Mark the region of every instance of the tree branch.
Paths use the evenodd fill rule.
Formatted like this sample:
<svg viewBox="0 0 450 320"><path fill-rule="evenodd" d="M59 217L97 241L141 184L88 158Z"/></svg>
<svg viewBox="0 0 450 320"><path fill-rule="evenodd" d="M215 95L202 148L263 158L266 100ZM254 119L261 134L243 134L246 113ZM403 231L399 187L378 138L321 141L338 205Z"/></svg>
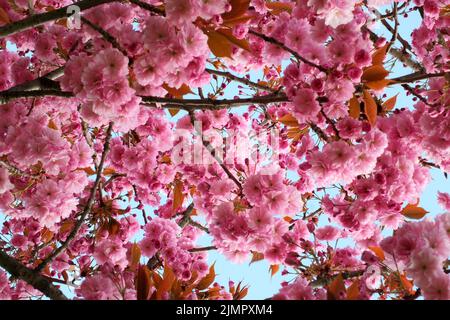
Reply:
<svg viewBox="0 0 450 320"><path fill-rule="evenodd" d="M56 69L40 77L8 89L7 92L16 91L42 90L45 89L60 89L59 83L52 81L58 78L64 74L64 66Z"/></svg>
<svg viewBox="0 0 450 320"><path fill-rule="evenodd" d="M147 3L137 0L129 0L129 2L138 6L145 10L146 10L158 15L165 16L165 11L161 9Z"/></svg>
<svg viewBox="0 0 450 320"><path fill-rule="evenodd" d="M396 2L394 4L394 9L392 13L392 17L394 18L394 22L395 24L394 29L385 19L381 19L381 22L386 29L390 32L391 32L393 36L391 42L392 44L397 40L401 43L404 48L409 51L412 51L411 44L398 34L398 6ZM375 9L373 10L377 15L382 16L381 13L377 10Z"/></svg>
<svg viewBox="0 0 450 320"><path fill-rule="evenodd" d="M409 83L426 79L445 76L445 72L436 73L432 74L428 74L420 72L414 72L414 73L402 76L395 78L389 80L392 80L396 82L392 84L400 84Z"/></svg>
<svg viewBox="0 0 450 320"><path fill-rule="evenodd" d="M281 48L290 53L296 58L300 61L313 67L316 68L321 71L327 73L327 69L308 60L300 55L294 50L286 46L286 45L279 41L274 38L270 37L250 29L248 33L258 37L264 40L265 41L275 45Z"/></svg>
<svg viewBox="0 0 450 320"><path fill-rule="evenodd" d="M10 274L14 277L22 280L26 282L34 288L38 290L51 299L56 300L67 300L67 297L55 286L54 286L50 280L31 269L27 267L17 260L0 250L0 266L6 270Z"/></svg>
<svg viewBox="0 0 450 320"><path fill-rule="evenodd" d="M211 69L205 69L205 71L211 74L224 77L234 81L239 82L248 86L270 92L276 92L277 90L271 88L254 82L248 79L239 77L234 75L229 72L222 71Z"/></svg>
<svg viewBox="0 0 450 320"><path fill-rule="evenodd" d="M394 2L393 14L394 22L394 26L393 30L392 28L387 21L383 19L382 21L383 25L388 26L389 26L388 30L392 33L392 37L388 45L386 52L388 52L391 50L390 49L396 41L398 39L402 39L398 32L399 21L398 20L398 9L397 2Z"/></svg>
<svg viewBox="0 0 450 320"><path fill-rule="evenodd" d="M240 182L234 176L223 162L223 161L224 160L217 156L213 146L207 141L203 139L203 135L200 129L196 127L195 120L195 116L193 111L189 111L189 115L191 119L191 123L194 128L196 132L200 137L202 141L203 146L208 150L211 155L217 162L222 168L228 177L236 184L239 189L239 191L242 195L242 193L243 188Z"/></svg>
<svg viewBox="0 0 450 320"><path fill-rule="evenodd" d="M182 217L178 223L178 225L182 228L186 226L189 222L190 216L194 208L194 203L192 203L185 209L186 210L181 213Z"/></svg>
<svg viewBox="0 0 450 320"><path fill-rule="evenodd" d="M141 96L143 105L152 107L156 103L163 104L165 108L179 108L187 111L203 109L216 110L252 104L267 104L272 103L287 102L289 101L286 95L282 94L276 95L257 96L251 98L233 99L225 99L217 100L208 98L202 99L180 99L159 97L147 96ZM75 97L73 93L54 89L47 90L15 91L6 91L0 92L0 104L4 104L13 99L51 96L69 98Z"/></svg>
<svg viewBox="0 0 450 320"><path fill-rule="evenodd" d="M216 250L218 248L215 246L208 246L206 247L201 247L189 249L188 251L192 253L197 252L208 251L212 250Z"/></svg>
<svg viewBox="0 0 450 320"><path fill-rule="evenodd" d="M97 32L108 42L115 48L120 51L123 55L129 59L129 65L132 65L133 61L133 59L129 57L127 52L118 42L112 35L105 30L99 26L93 23L87 19L82 16L81 17L81 21L93 29Z"/></svg>
<svg viewBox="0 0 450 320"><path fill-rule="evenodd" d="M200 110L203 109L216 110L252 104L264 104L284 102L289 102L287 96L283 94L273 95L259 96L250 98L234 99L226 99L216 100L208 98L204 99L178 99L154 97L142 97L142 103L146 105L157 103L165 104L164 108L179 108L188 111Z"/></svg>
<svg viewBox="0 0 450 320"><path fill-rule="evenodd" d="M32 15L28 17L18 21L10 23L4 26L0 27L0 39L10 35L41 25L47 22L53 21L59 19L71 16L72 12L68 9L73 6L77 6L80 10L80 12L103 4L120 1L118 0L83 0L72 4L58 9L43 13L39 14Z"/></svg>
<svg viewBox="0 0 450 320"><path fill-rule="evenodd" d="M81 214L79 219L65 241L36 267L35 271L40 272L49 263L65 250L76 236L82 225L86 217L91 211L94 202L96 191L99 186L103 169L107 154L109 151L112 132L113 123L110 123L107 129L105 141L101 159L96 172L96 178L94 184L92 188L87 202Z"/></svg>

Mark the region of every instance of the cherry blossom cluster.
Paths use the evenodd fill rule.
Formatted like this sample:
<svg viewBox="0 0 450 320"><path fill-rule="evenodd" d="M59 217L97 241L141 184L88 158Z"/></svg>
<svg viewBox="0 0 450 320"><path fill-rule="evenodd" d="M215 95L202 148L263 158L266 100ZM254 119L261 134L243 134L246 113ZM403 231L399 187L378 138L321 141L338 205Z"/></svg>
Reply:
<svg viewBox="0 0 450 320"><path fill-rule="evenodd" d="M39 292L22 279L12 279L0 269L0 299L22 299L57 293L56 283L67 286L76 299L240 299L242 293L231 282L228 290L213 281L206 250L216 250L232 262L267 260L273 274L279 270L292 281L284 283L273 299L369 299L390 294L395 298L449 299L448 257L450 250L448 213L412 224L408 219L421 219L425 210L418 207L421 194L431 180L430 170L450 171L450 119L448 86L448 5L436 0L300 1L181 0L111 1L80 12L80 27L73 27L66 14L53 21L42 20L25 28L22 19L42 19L46 12L72 5L73 1L0 1L0 47L0 169L1 251L38 276L44 275L54 293ZM423 16L421 26L412 32L411 45L401 38L398 16L410 13ZM384 93L386 87L403 89L411 103L397 107ZM372 20L393 24L391 41L376 34ZM401 65L406 76L393 79L387 70ZM439 192L438 201L449 212L450 195ZM174 283L169 289L157 289L164 276ZM208 234L212 245L199 248L200 236ZM386 5L393 8L381 17L373 10ZM395 286L391 278L399 278L404 284ZM0 267L8 271L9 265L0 259ZM393 236L385 238L385 230L393 230Z"/></svg>
<svg viewBox="0 0 450 320"><path fill-rule="evenodd" d="M384 251L390 255L389 263L392 268L402 268L413 278L416 285L421 288L425 299L437 299L448 300L450 297L450 275L445 273L443 264L448 258L448 254L450 250L450 215L447 213L436 217L434 221L426 220L415 223L408 223L397 229L392 237L385 238L380 244Z"/></svg>

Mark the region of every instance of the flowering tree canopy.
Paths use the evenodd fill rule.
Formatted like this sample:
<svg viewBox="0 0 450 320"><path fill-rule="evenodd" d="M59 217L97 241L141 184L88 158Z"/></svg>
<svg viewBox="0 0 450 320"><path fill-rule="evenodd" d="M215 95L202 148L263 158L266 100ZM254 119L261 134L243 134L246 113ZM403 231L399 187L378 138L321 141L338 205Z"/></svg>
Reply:
<svg viewBox="0 0 450 320"><path fill-rule="evenodd" d="M215 250L234 262L267 260L272 274L281 272L287 279L273 299L450 299L450 214L428 215L419 202L422 191L430 181L430 170L450 171L449 25L450 0L320 0L278 1L254 0L79 0L0 0L0 299L26 299L45 296L51 299L244 299L249 289L246 283L216 284L214 265L208 265L208 251ZM408 41L400 35L400 23L415 13L422 19ZM392 89L410 98L409 106L396 106L397 96L384 93ZM450 194L440 193L438 200L445 212L450 211ZM212 239L209 247L199 244L203 234ZM391 77L392 68L400 68L402 77ZM390 33L382 38L377 23Z"/></svg>

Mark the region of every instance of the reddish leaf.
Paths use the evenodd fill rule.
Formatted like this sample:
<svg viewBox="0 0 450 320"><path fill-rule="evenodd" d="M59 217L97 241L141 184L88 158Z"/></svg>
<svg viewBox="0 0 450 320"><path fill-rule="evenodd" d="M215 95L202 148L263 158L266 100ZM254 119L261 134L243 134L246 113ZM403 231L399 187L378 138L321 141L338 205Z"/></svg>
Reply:
<svg viewBox="0 0 450 320"><path fill-rule="evenodd" d="M301 129L298 127L292 127L287 130L287 136L289 139L293 139L294 141L298 141L303 135L309 131L309 127L304 127L306 128Z"/></svg>
<svg viewBox="0 0 450 320"><path fill-rule="evenodd" d="M54 119L50 119L48 124L48 128L55 130L58 130L58 128L56 124L53 120Z"/></svg>
<svg viewBox="0 0 450 320"><path fill-rule="evenodd" d="M208 40L207 42L210 49L213 54L217 57L226 57L231 58L232 52L232 45L225 36L215 31L209 31L208 33L207 31Z"/></svg>
<svg viewBox="0 0 450 320"><path fill-rule="evenodd" d="M63 222L59 230L59 233L62 234L70 232L73 229L74 223L75 225L74 221L67 220Z"/></svg>
<svg viewBox="0 0 450 320"><path fill-rule="evenodd" d="M141 257L141 250L138 244L136 243L134 243L131 248L130 257L131 263L131 267L133 268L138 265Z"/></svg>
<svg viewBox="0 0 450 320"><path fill-rule="evenodd" d="M405 274L401 274L400 277L400 281L403 287L408 293L409 294L413 294L413 282L407 278Z"/></svg>
<svg viewBox="0 0 450 320"><path fill-rule="evenodd" d="M157 300L161 300L163 296L163 294L170 291L174 282L176 278L176 277L171 268L166 265L164 269L164 273L162 279L159 284L158 287L156 294L156 298Z"/></svg>
<svg viewBox="0 0 450 320"><path fill-rule="evenodd" d="M11 21L7 12L1 7L0 8L0 23L7 24L9 24Z"/></svg>
<svg viewBox="0 0 450 320"><path fill-rule="evenodd" d="M113 218L111 218L108 225L108 229L109 235L115 235L119 232L120 228L120 223L118 221Z"/></svg>
<svg viewBox="0 0 450 320"><path fill-rule="evenodd" d="M224 21L223 25L230 27L234 27L236 25L245 23L253 18L253 16L249 15L245 15L231 19L226 19L228 20Z"/></svg>
<svg viewBox="0 0 450 320"><path fill-rule="evenodd" d="M357 279L347 288L347 300L358 300L360 295L359 290L360 281L361 280Z"/></svg>
<svg viewBox="0 0 450 320"><path fill-rule="evenodd" d="M183 96L192 92L191 88L186 84L182 84L179 88L173 88L164 83L163 86L164 89L172 96L176 98L182 98Z"/></svg>
<svg viewBox="0 0 450 320"><path fill-rule="evenodd" d="M138 269L138 273L137 277L136 282L137 300L147 300L149 294L152 281L150 275L152 274L146 265L140 265Z"/></svg>
<svg viewBox="0 0 450 320"><path fill-rule="evenodd" d="M272 14L277 15L285 11L289 13L291 13L293 8L293 4L292 3L280 2L269 2L271 3L266 3L266 7L270 10Z"/></svg>
<svg viewBox="0 0 450 320"><path fill-rule="evenodd" d="M327 294L328 300L341 300L343 296L344 297L345 297L346 291L344 280L341 274L339 274L331 283L327 288Z"/></svg>
<svg viewBox="0 0 450 320"><path fill-rule="evenodd" d="M424 209L415 205L411 204L407 204L402 210L401 213L406 217L412 219L420 219L424 217L424 216L429 212Z"/></svg>
<svg viewBox="0 0 450 320"><path fill-rule="evenodd" d="M349 100L349 114L352 118L356 119L359 119L360 113L360 103L356 97L354 97Z"/></svg>
<svg viewBox="0 0 450 320"><path fill-rule="evenodd" d="M172 117L173 117L179 113L180 109L173 108L169 108L168 110Z"/></svg>
<svg viewBox="0 0 450 320"><path fill-rule="evenodd" d="M387 44L382 47L378 49L373 53L372 58L372 65L383 65L384 60L385 60L387 48L389 44Z"/></svg>
<svg viewBox="0 0 450 320"><path fill-rule="evenodd" d="M216 276L215 271L215 267L214 269L215 263L213 263L210 268L209 271L209 272L205 277L200 280L196 286L197 289L200 290L204 290L208 288L214 281Z"/></svg>
<svg viewBox="0 0 450 320"><path fill-rule="evenodd" d="M387 111L388 111L392 110L395 106L397 99L398 94L394 96L385 101L382 105L384 110Z"/></svg>
<svg viewBox="0 0 450 320"><path fill-rule="evenodd" d="M250 265L255 262L260 261L264 259L264 255L265 254L261 253L255 251L252 251L252 258L249 264Z"/></svg>
<svg viewBox="0 0 450 320"><path fill-rule="evenodd" d="M84 168L80 168L77 170L81 170L85 172L90 176L90 175L94 175L96 173L92 168L88 167Z"/></svg>
<svg viewBox="0 0 450 320"><path fill-rule="evenodd" d="M238 291L233 295L233 299L236 300L242 300L248 293L248 288L249 287L245 286L243 288Z"/></svg>
<svg viewBox="0 0 450 320"><path fill-rule="evenodd" d="M238 39L233 35L231 30L222 28L223 29L218 29L217 32L223 36L231 43L238 47L247 51L250 51L250 46L247 40L243 39Z"/></svg>
<svg viewBox="0 0 450 320"><path fill-rule="evenodd" d="M107 176L110 175L114 175L112 174L116 173L115 169L111 168L112 167L108 167L103 170L103 175Z"/></svg>
<svg viewBox="0 0 450 320"><path fill-rule="evenodd" d="M250 1L251 0L230 0L231 8L231 10L227 12L222 14L222 18L226 24L227 20L230 20L235 19L240 17L244 15L247 11L249 7Z"/></svg>
<svg viewBox="0 0 450 320"><path fill-rule="evenodd" d="M282 123L286 126L291 127L298 127L299 125L298 121L295 117L290 114L286 114L282 117L278 119L280 120L277 120Z"/></svg>
<svg viewBox="0 0 450 320"><path fill-rule="evenodd" d="M365 83L366 86L371 89L378 91L383 89L394 81L387 79L381 79L383 80L372 81Z"/></svg>
<svg viewBox="0 0 450 320"><path fill-rule="evenodd" d="M384 252L381 247L375 246L368 246L368 250L369 249L381 260L379 261L383 261L385 260L385 256Z"/></svg>
<svg viewBox="0 0 450 320"><path fill-rule="evenodd" d="M269 271L271 275L272 278L278 271L279 271L280 267L278 264L276 265L272 265L269 267Z"/></svg>
<svg viewBox="0 0 450 320"><path fill-rule="evenodd" d="M183 189L183 184L181 181L177 180L176 180L174 185L173 196L173 212L176 212L182 205L184 200Z"/></svg>
<svg viewBox="0 0 450 320"><path fill-rule="evenodd" d="M382 80L386 78L386 76L390 73L381 65L374 65L365 69L362 76L362 80L366 82L370 82Z"/></svg>
<svg viewBox="0 0 450 320"><path fill-rule="evenodd" d="M364 97L364 110L369 122L372 126L375 125L377 117L377 105L374 99L370 93L366 90L363 91Z"/></svg>
<svg viewBox="0 0 450 320"><path fill-rule="evenodd" d="M41 239L43 242L44 243L48 243L53 239L54 233L48 229L49 228L44 227L41 232Z"/></svg>

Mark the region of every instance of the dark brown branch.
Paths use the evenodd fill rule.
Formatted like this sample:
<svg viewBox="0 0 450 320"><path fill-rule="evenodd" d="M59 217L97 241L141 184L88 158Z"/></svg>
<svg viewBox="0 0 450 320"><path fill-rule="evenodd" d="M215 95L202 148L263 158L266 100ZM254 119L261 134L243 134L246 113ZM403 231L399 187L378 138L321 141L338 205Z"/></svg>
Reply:
<svg viewBox="0 0 450 320"><path fill-rule="evenodd" d="M192 253L197 252L201 252L206 251L215 250L218 248L215 246L208 246L206 247L201 247L189 249L188 251Z"/></svg>
<svg viewBox="0 0 450 320"><path fill-rule="evenodd" d="M145 10L149 11L157 15L165 16L165 11L161 9L149 4L142 1L136 0L129 0L129 2L138 6Z"/></svg>
<svg viewBox="0 0 450 320"><path fill-rule="evenodd" d="M44 23L71 16L73 14L68 9L72 6L77 6L80 10L80 12L103 4L108 3L115 2L119 0L82 0L71 5L47 12L39 14L32 15L28 17L18 21L10 23L4 26L0 27L0 39L13 34L44 24Z"/></svg>
<svg viewBox="0 0 450 320"><path fill-rule="evenodd" d="M325 118L327 123L331 126L334 132L336 137L339 139L341 139L339 132L335 124L332 119L331 119L327 116L323 110L322 108L320 112L321 113L324 118Z"/></svg>
<svg viewBox="0 0 450 320"><path fill-rule="evenodd" d="M189 219L188 224L197 228L207 233L209 233L209 229L206 227L195 221L190 218Z"/></svg>
<svg viewBox="0 0 450 320"><path fill-rule="evenodd" d="M115 48L121 52L126 58L127 56L129 60L129 64L130 66L133 62L132 58L129 57L127 52L118 42L112 35L105 30L99 26L93 23L87 19L85 17L81 16L81 21L93 29L97 32L108 42Z"/></svg>
<svg viewBox="0 0 450 320"><path fill-rule="evenodd" d="M67 300L67 298L61 291L61 290L54 286L50 280L31 269L27 267L17 260L0 250L0 266L6 270L10 274L15 278L20 279L26 282L34 288L38 290L51 299L56 300Z"/></svg>
<svg viewBox="0 0 450 320"><path fill-rule="evenodd" d="M142 96L142 104L153 107L155 103L163 104L165 108L179 108L187 111L192 110L198 110L203 109L216 110L253 104L264 104L285 102L289 101L286 95L282 94L274 95L258 96L250 98L234 99L223 99L217 100L208 98L204 99L180 99L159 97L147 96ZM74 96L72 92L67 92L53 89L51 90L12 91L6 91L0 92L0 104L4 104L13 99L52 96L58 97L73 98Z"/></svg>
<svg viewBox="0 0 450 320"><path fill-rule="evenodd" d="M0 104L4 104L11 100L21 98L27 98L42 97L51 96L56 97L73 98L74 96L72 92L66 92L56 89L47 89L43 90L39 90L21 91L6 91L0 92Z"/></svg>
<svg viewBox="0 0 450 320"><path fill-rule="evenodd" d="M432 74L428 74L420 72L417 72L410 74L391 79L392 80L396 82L393 84L401 84L414 82L426 79L445 76L445 72L436 73Z"/></svg>
<svg viewBox="0 0 450 320"><path fill-rule="evenodd" d="M338 276L340 274L336 274L336 275L325 277L320 277L320 276L315 280L309 283L314 288L326 286L328 284ZM343 279L349 279L361 276L364 274L364 270L358 270L356 271L352 271L340 273L341 274Z"/></svg>
<svg viewBox="0 0 450 320"><path fill-rule="evenodd" d="M234 75L229 72L222 71L211 69L205 69L205 71L209 73L214 75L221 76L234 81L239 82L248 86L256 88L262 90L270 92L276 92L276 90L271 88L254 82L248 79L239 77Z"/></svg>
<svg viewBox="0 0 450 320"><path fill-rule="evenodd" d="M112 132L113 123L110 123L107 129L102 156L96 172L96 178L94 183L91 189L89 197L87 203L86 203L78 221L76 223L74 227L64 242L37 266L35 269L38 272L42 270L49 263L65 250L76 236L82 225L87 215L90 213L94 203L95 195L100 183L104 165L105 163L106 157L109 151Z"/></svg>
<svg viewBox="0 0 450 320"><path fill-rule="evenodd" d="M398 6L396 2L394 2L393 14L394 22L394 28L391 27L387 21L383 19L382 21L383 25L387 26L388 30L392 33L392 37L388 45L386 52L389 52L391 48L396 41L398 39L402 39L398 32L399 21L398 20Z"/></svg>
<svg viewBox="0 0 450 320"><path fill-rule="evenodd" d="M203 109L216 110L253 104L264 104L285 102L289 101L286 95L281 94L279 95L270 95L239 99L224 99L216 100L208 98L204 99L178 99L154 97L142 97L142 103L146 105L157 103L165 104L164 108L179 108L188 111L199 110Z"/></svg>
<svg viewBox="0 0 450 320"><path fill-rule="evenodd" d="M265 41L277 46L290 53L297 59L302 62L316 68L321 71L327 73L327 69L308 60L300 55L294 50L286 46L286 45L279 41L271 37L269 37L256 31L249 29L249 33L262 39Z"/></svg>
<svg viewBox="0 0 450 320"><path fill-rule="evenodd" d="M191 119L191 123L194 128L194 129L200 137L202 141L203 146L208 150L211 155L217 162L221 167L228 177L238 186L240 194L241 193L242 193L243 188L241 184L237 179L231 172L223 162L223 158L222 160L219 156L218 157L213 146L207 141L203 139L203 135L200 129L196 127L195 120L195 116L193 111L189 111L189 114Z"/></svg>
<svg viewBox="0 0 450 320"><path fill-rule="evenodd" d="M182 228L186 226L189 222L190 216L194 208L194 203L192 203L185 209L186 210L181 213L182 217L178 223L178 225Z"/></svg>
<svg viewBox="0 0 450 320"><path fill-rule="evenodd" d="M64 71L64 66L56 69L40 77L30 81L18 85L7 90L8 92L15 91L43 90L48 89L59 89L59 83L52 81L63 75Z"/></svg>
<svg viewBox="0 0 450 320"><path fill-rule="evenodd" d="M402 84L401 86L411 94L418 98L421 101L425 104L431 107L433 105L430 105L428 101L422 96L415 91L412 87L407 84Z"/></svg>
<svg viewBox="0 0 450 320"><path fill-rule="evenodd" d="M316 133L319 138L326 142L329 142L330 139L329 138L323 131L323 130L314 123L310 122L308 124L312 130Z"/></svg>

